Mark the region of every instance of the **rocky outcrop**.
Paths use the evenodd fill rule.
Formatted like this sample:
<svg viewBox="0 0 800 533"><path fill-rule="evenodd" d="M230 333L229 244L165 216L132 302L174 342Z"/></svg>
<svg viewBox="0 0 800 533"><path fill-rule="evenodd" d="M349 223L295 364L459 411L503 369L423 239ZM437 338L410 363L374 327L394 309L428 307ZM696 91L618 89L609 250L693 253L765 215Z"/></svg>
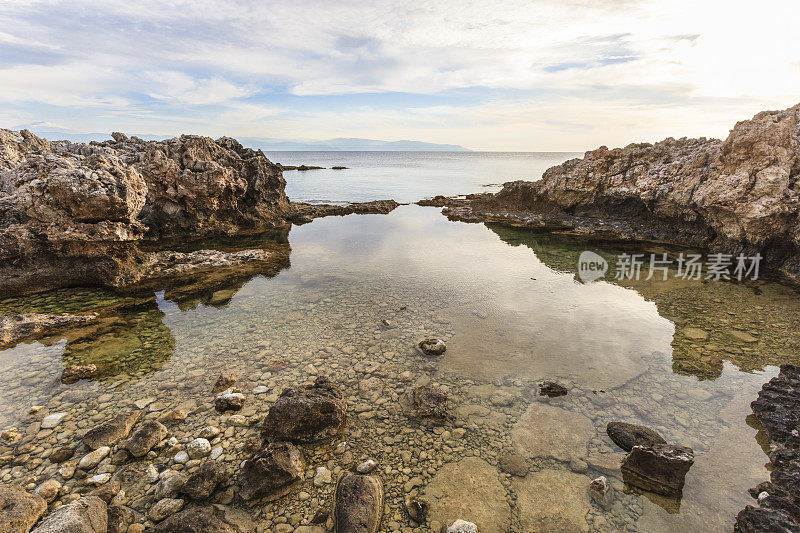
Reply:
<svg viewBox="0 0 800 533"><path fill-rule="evenodd" d="M245 148L233 139L187 136L156 142L115 134L113 141L77 145L66 141L48 142L26 131L0 130L0 264L1 296L34 289L83 284L107 285L117 289L148 278L163 266L163 259L140 248L139 243L260 231L285 224L285 219L294 212L284 192L285 183L280 168L269 161L262 152Z"/></svg>
<svg viewBox="0 0 800 533"><path fill-rule="evenodd" d="M338 433L344 423L347 407L347 401L339 388L326 377L318 377L313 385L294 387L284 390L279 398L270 408L262 429L262 437L268 440L284 440L292 442L313 442L331 437Z"/></svg>
<svg viewBox="0 0 800 533"><path fill-rule="evenodd" d="M800 423L800 367L786 364L781 366L779 375L764 385L757 398L751 405L754 413L761 423L769 442L769 457L773 467L768 481L751 490L751 494L757 499L759 506L748 506L737 515L735 530L742 533L752 533L764 531L800 531L800 437L798 430Z"/></svg>
<svg viewBox="0 0 800 533"><path fill-rule="evenodd" d="M701 247L720 252L752 254L758 252L764 256L766 265L800 279L800 138L800 109L799 105L783 111L766 111L736 125L726 140L672 138L653 144L633 144L616 150L603 147L547 170L539 182L511 182L495 195L475 195L462 199L433 199L427 205L446 205L445 214L452 219L474 222L489 221L549 231L561 231L603 238L663 242Z"/></svg>
<svg viewBox="0 0 800 533"><path fill-rule="evenodd" d="M90 324L96 321L98 317L95 313L83 315L73 315L65 314L51 315L31 313L12 316L0 316L0 349L12 346L19 342L36 337L51 335L68 328Z"/></svg>

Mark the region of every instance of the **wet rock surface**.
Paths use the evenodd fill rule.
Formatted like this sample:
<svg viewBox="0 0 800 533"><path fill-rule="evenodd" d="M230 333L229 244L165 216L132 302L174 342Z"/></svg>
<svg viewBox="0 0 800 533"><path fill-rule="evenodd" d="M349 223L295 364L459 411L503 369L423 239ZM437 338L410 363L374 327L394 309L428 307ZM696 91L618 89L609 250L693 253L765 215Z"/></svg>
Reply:
<svg viewBox="0 0 800 533"><path fill-rule="evenodd" d="M423 340L418 345L419 350L425 355L430 356L439 356L445 353L446 349L446 344L440 339L431 337Z"/></svg>
<svg viewBox="0 0 800 533"><path fill-rule="evenodd" d="M751 405L753 412L761 423L769 440L769 457L773 467L769 481L763 483L751 491L758 503L758 507L749 505L738 514L736 520L736 531L743 533L754 533L762 531L800 531L800 436L797 431L800 426L800 367L786 364L781 366L779 375L764 385L757 398Z"/></svg>
<svg viewBox="0 0 800 533"><path fill-rule="evenodd" d="M262 435L265 439L278 440L286 440L294 442L312 442L332 437L339 431L344 421L347 408L347 401L339 388L327 378L320 377L310 386L288 388L283 391L275 403L269 410L262 429Z"/></svg>
<svg viewBox="0 0 800 533"><path fill-rule="evenodd" d="M271 442L266 447L244 463L238 477L239 491L243 499L248 500L263 497L301 478L304 474L305 464L299 449L290 442Z"/></svg>
<svg viewBox="0 0 800 533"><path fill-rule="evenodd" d="M381 522L384 500L383 486L380 478L372 476L355 474L346 474L339 481L336 488L334 512L333 514L335 530L344 533L377 533Z"/></svg>
<svg viewBox="0 0 800 533"><path fill-rule="evenodd" d="M64 329L92 323L97 320L97 314L74 315L68 314L49 315L34 313L27 313L13 316L0 315L0 349L12 346L19 342L32 338L54 334Z"/></svg>
<svg viewBox="0 0 800 533"><path fill-rule="evenodd" d="M107 508L106 503L96 496L87 496L57 509L48 515L33 531L37 533L60 533L69 532L92 533L106 533L108 525Z"/></svg>
<svg viewBox="0 0 800 533"><path fill-rule="evenodd" d="M348 203L343 205L321 204L313 204L294 202L291 205L294 211L290 218L291 221L297 224L307 223L316 218L320 218L330 216L343 216L351 214L386 214L397 208L399 204L393 200L375 200L377 201Z"/></svg>

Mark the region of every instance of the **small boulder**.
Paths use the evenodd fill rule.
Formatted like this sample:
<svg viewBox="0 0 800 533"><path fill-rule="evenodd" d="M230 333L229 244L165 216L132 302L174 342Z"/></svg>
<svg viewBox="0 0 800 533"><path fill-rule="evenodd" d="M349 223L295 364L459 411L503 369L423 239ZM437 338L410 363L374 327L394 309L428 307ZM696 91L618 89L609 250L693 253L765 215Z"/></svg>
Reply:
<svg viewBox="0 0 800 533"><path fill-rule="evenodd" d="M688 447L665 444L657 444L650 446L635 446L623 461L621 467L624 482L644 490L672 497L680 496L684 483L686 474L694 462L693 450Z"/></svg>
<svg viewBox="0 0 800 533"><path fill-rule="evenodd" d="M174 470L166 470L160 474L160 479L156 485L154 494L157 499L172 498L176 497L187 482L188 478L185 474Z"/></svg>
<svg viewBox="0 0 800 533"><path fill-rule="evenodd" d="M418 523L424 523L429 511L429 505L427 501L423 499L415 497L406 497L404 501L404 507L409 517L414 521Z"/></svg>
<svg viewBox="0 0 800 533"><path fill-rule="evenodd" d="M334 514L334 528L337 532L360 533L377 533L380 524L384 502L384 495L382 483L379 478L371 476L355 474L346 474L340 479L336 488Z"/></svg>
<svg viewBox="0 0 800 533"><path fill-rule="evenodd" d="M605 476L600 476L592 481L589 486L589 493L592 499L600 506L606 508L612 503L612 489L609 482Z"/></svg>
<svg viewBox="0 0 800 533"><path fill-rule="evenodd" d="M227 515L234 513L229 509L223 509L212 506L205 507L194 507L183 510L171 516L155 526L152 530L153 533L237 533L245 531L255 531L255 524L247 524L245 519L235 520Z"/></svg>
<svg viewBox="0 0 800 533"><path fill-rule="evenodd" d="M181 492L193 500L204 500L210 498L214 491L222 485L226 484L230 476L230 471L224 464L215 460L209 460L202 463L198 469L188 477L180 489Z"/></svg>
<svg viewBox="0 0 800 533"><path fill-rule="evenodd" d="M447 528L447 533L478 533L478 529L476 524L462 520L457 520Z"/></svg>
<svg viewBox="0 0 800 533"><path fill-rule="evenodd" d="M148 517L155 522L159 522L176 513L182 509L184 505L184 500L180 499L165 498L155 503L148 512Z"/></svg>
<svg viewBox="0 0 800 533"><path fill-rule="evenodd" d="M447 405L448 397L446 392L441 389L425 385L416 387L411 392L411 405L413 417L422 418L435 418L440 419L446 417Z"/></svg>
<svg viewBox="0 0 800 533"><path fill-rule="evenodd" d="M135 431L125 444L125 448L135 457L141 457L145 455L164 438L168 435L168 431L166 427L158 421L153 420L144 423L139 429Z"/></svg>
<svg viewBox="0 0 800 533"><path fill-rule="evenodd" d="M238 477L239 493L243 499L249 500L265 496L284 486L302 478L305 472L305 465L300 450L290 442L279 441L271 443L253 457L244 462Z"/></svg>
<svg viewBox="0 0 800 533"><path fill-rule="evenodd" d="M90 452L80 459L80 460L77 466L83 470L90 470L96 467L103 459L109 455L111 449L107 446L102 446Z"/></svg>
<svg viewBox="0 0 800 533"><path fill-rule="evenodd" d="M128 436L132 428L141 417L142 411L138 410L134 410L129 412L120 414L109 421L102 424L90 430L83 438L83 443L93 450L104 446L110 447Z"/></svg>
<svg viewBox="0 0 800 533"><path fill-rule="evenodd" d="M59 491L61 488L61 483L56 480L51 478L45 481L37 487L34 493L42 498L49 503L53 501L58 495Z"/></svg>
<svg viewBox="0 0 800 533"><path fill-rule="evenodd" d="M58 448L51 453L48 458L51 462L55 464L59 464L64 462L70 459L74 456L75 452L74 448L67 446L63 446Z"/></svg>
<svg viewBox="0 0 800 533"><path fill-rule="evenodd" d="M232 387L225 390L215 397L215 409L219 412L224 412L230 410L234 410L236 411L241 410L245 402L245 397L241 390Z"/></svg>
<svg viewBox="0 0 800 533"><path fill-rule="evenodd" d="M98 373L97 367L93 363L88 365L70 365L63 370L61 377L61 382L64 384L72 384L84 379L92 379L96 377Z"/></svg>
<svg viewBox="0 0 800 533"><path fill-rule="evenodd" d="M106 503L96 496L89 495L81 498L69 504L60 507L48 515L34 531L34 533L62 533L69 532L92 533L107 533L107 508Z"/></svg>
<svg viewBox="0 0 800 533"><path fill-rule="evenodd" d="M285 440L295 442L313 442L331 437L339 432L344 423L347 406L347 402L339 388L324 376L317 378L313 385L288 388L284 390L276 402L270 407L262 429L262 437L268 440Z"/></svg>
<svg viewBox="0 0 800 533"><path fill-rule="evenodd" d="M47 502L39 495L32 495L17 485L4 484L0 486L0 530L10 532L22 531L28 532L44 513L47 509Z"/></svg>
<svg viewBox="0 0 800 533"><path fill-rule="evenodd" d="M195 438L186 445L186 451L190 458L194 459L204 457L210 453L211 449L211 444L207 439L203 438Z"/></svg>
<svg viewBox="0 0 800 533"><path fill-rule="evenodd" d="M445 353L446 349L446 344L441 339L435 338L426 338L417 345L419 349L424 355L429 356L439 356Z"/></svg>
<svg viewBox="0 0 800 533"><path fill-rule="evenodd" d="M107 508L108 533L125 533L129 531L128 528L135 520L134 512L130 508L120 505L112 505Z"/></svg>
<svg viewBox="0 0 800 533"><path fill-rule="evenodd" d="M615 444L624 450L630 452L634 446L642 446L646 447L658 444L667 444L667 442L656 432L646 427L624 422L615 421L611 422L607 425L607 434Z"/></svg>
<svg viewBox="0 0 800 533"><path fill-rule="evenodd" d="M212 393L218 393L230 388L236 383L238 379L237 376L230 372L225 371L221 373L218 379L212 389Z"/></svg>

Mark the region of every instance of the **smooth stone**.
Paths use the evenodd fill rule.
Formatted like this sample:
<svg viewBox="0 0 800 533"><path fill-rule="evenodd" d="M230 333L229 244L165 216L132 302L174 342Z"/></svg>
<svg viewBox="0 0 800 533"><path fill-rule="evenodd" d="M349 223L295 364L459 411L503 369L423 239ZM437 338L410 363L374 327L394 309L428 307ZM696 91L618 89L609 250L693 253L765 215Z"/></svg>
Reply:
<svg viewBox="0 0 800 533"><path fill-rule="evenodd" d="M184 501L181 499L176 499L166 498L155 503L150 509L148 513L149 518L155 522L159 522L176 513L182 509L184 505Z"/></svg>
<svg viewBox="0 0 800 533"><path fill-rule="evenodd" d="M78 463L78 467L84 470L90 470L98 465L103 459L109 455L111 449L107 446L102 446L84 456Z"/></svg>
<svg viewBox="0 0 800 533"><path fill-rule="evenodd" d="M334 509L334 527L336 532L367 533L377 533L380 524L383 511L384 499L383 485L380 479L375 477L356 474L346 474L339 481L336 487Z"/></svg>
<svg viewBox="0 0 800 533"><path fill-rule="evenodd" d="M595 433L594 423L584 415L544 403L537 403L531 405L512 428L511 435L514 446L518 453L529 458L551 458L564 462L569 462L573 457L582 458L587 457L587 445Z"/></svg>
<svg viewBox="0 0 800 533"><path fill-rule="evenodd" d="M51 414L43 418L41 425L41 429L50 429L56 427L63 419L67 414L63 412Z"/></svg>
<svg viewBox="0 0 800 533"><path fill-rule="evenodd" d="M618 446L627 452L630 452L634 446L649 446L668 443L657 432L644 426L632 424L624 422L615 421L608 424L606 431L611 440Z"/></svg>
<svg viewBox="0 0 800 533"><path fill-rule="evenodd" d="M167 436L169 432L165 426L157 421L152 420L144 423L126 442L124 447L135 457L140 457L146 454L163 439Z"/></svg>
<svg viewBox="0 0 800 533"><path fill-rule="evenodd" d="M42 497L45 501L49 503L53 501L58 495L59 491L61 488L61 483L54 479L48 479L38 486L34 492L34 494Z"/></svg>

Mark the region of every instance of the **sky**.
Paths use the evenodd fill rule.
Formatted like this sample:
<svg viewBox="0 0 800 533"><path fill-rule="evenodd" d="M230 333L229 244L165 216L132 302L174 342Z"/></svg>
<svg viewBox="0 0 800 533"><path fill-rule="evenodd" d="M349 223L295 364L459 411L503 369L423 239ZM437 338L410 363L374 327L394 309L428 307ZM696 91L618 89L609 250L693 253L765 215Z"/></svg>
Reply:
<svg viewBox="0 0 800 533"><path fill-rule="evenodd" d="M639 0L549 0L465 2L461 0L372 1L296 0L246 1L90 0L72 1L0 0L0 128L43 122L77 132L123 132L162 135L186 133L290 139L353 137L459 144L475 150L575 151L683 136L724 138L734 123L765 109L782 109L800 103L800 41L796 28L800 15L800 1Z"/></svg>

